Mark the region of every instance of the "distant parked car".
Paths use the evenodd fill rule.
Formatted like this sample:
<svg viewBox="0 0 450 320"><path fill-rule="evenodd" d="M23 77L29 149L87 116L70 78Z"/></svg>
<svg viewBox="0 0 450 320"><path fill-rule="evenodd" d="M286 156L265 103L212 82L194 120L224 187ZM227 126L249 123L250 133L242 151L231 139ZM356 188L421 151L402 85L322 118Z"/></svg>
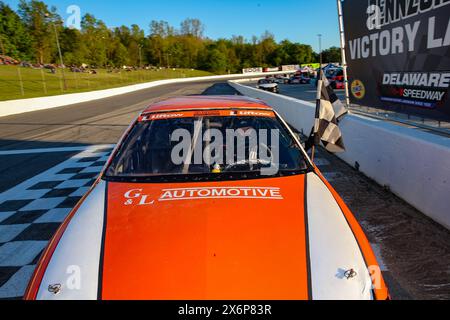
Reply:
<svg viewBox="0 0 450 320"><path fill-rule="evenodd" d="M274 80L266 79L262 79L258 81L258 84L257 88L263 90L275 93L279 93L279 89L278 85Z"/></svg>
<svg viewBox="0 0 450 320"><path fill-rule="evenodd" d="M344 75L343 68L339 68L339 69L334 70L334 72L328 75L327 74L327 78L329 79L330 84L333 89L344 89L345 85L344 79Z"/></svg>
<svg viewBox="0 0 450 320"><path fill-rule="evenodd" d="M274 81L279 84L288 84L290 79L288 77L282 76L277 76Z"/></svg>
<svg viewBox="0 0 450 320"><path fill-rule="evenodd" d="M0 64L3 65L15 65L19 64L19 62L13 58L8 56L2 55L0 55Z"/></svg>
<svg viewBox="0 0 450 320"><path fill-rule="evenodd" d="M289 81L290 84L310 84L311 82L311 78L304 75L299 75L301 76L296 76L292 77Z"/></svg>
<svg viewBox="0 0 450 320"><path fill-rule="evenodd" d="M28 68L32 68L33 66L33 64L27 61L21 61L23 62L19 63L19 66Z"/></svg>

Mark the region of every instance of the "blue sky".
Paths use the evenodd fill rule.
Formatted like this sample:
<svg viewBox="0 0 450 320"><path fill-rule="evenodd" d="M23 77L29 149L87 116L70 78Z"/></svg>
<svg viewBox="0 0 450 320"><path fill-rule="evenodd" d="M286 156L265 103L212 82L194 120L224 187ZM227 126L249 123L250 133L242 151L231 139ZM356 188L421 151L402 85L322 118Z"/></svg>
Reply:
<svg viewBox="0 0 450 320"><path fill-rule="evenodd" d="M186 18L199 18L206 26L206 36L215 39L222 37L229 38L233 35L242 35L248 39L255 35L259 36L266 30L272 32L278 41L285 39L312 45L314 49L318 51L318 41L317 34L323 34L323 49L332 46L339 46L339 39L336 0L194 0L69 0L43 0L50 6L56 6L60 15L64 18L69 17L65 9L70 5L76 5L80 7L82 16L86 13L91 13L103 21L110 27L125 25L137 24L147 32L150 20L164 20L178 28L180 22ZM15 10L20 0L2 0Z"/></svg>

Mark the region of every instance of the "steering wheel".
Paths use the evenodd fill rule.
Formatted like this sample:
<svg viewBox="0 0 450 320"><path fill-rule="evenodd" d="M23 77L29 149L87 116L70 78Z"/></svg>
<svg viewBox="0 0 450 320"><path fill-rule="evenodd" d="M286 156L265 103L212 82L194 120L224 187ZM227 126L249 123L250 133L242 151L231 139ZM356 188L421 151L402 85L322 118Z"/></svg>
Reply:
<svg viewBox="0 0 450 320"><path fill-rule="evenodd" d="M232 171L234 168L242 166L247 166L251 168L254 165L269 165L273 162L274 158L273 154L270 148L265 144L260 144L260 146L259 147L265 149L266 154L270 154L270 160L262 160L258 158L258 155L256 155L256 159L246 159L240 160L230 164L226 165L222 172L225 172ZM255 151L251 151L250 154L250 158L252 153L256 153L258 150L258 146Z"/></svg>

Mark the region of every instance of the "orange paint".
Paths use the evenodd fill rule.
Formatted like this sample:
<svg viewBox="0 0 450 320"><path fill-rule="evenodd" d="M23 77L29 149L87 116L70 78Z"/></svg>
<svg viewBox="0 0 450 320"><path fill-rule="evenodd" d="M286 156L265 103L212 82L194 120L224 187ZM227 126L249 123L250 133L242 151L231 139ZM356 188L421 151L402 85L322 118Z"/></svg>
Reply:
<svg viewBox="0 0 450 320"><path fill-rule="evenodd" d="M304 176L216 183L162 184L135 184L109 183L109 190L103 273L102 299L141 299L172 300L211 299L308 299L304 217ZM190 199L175 201L158 201L164 188L219 187L278 187L284 200L270 199ZM123 194L132 189L143 189L130 194L141 194L140 198L133 199L133 204L125 205L126 199ZM152 204L138 206L138 202L149 203L154 200ZM263 189L259 195L267 193ZM142 195L149 196L142 200Z"/></svg>
<svg viewBox="0 0 450 320"><path fill-rule="evenodd" d="M205 111L209 109L223 109L227 110L234 109L242 109L267 110L272 111L272 108L265 104L263 101L241 96L185 96L187 97L172 98L153 104L146 109L141 115L145 115L149 113L173 111L177 111L181 110L186 111L200 110Z"/></svg>

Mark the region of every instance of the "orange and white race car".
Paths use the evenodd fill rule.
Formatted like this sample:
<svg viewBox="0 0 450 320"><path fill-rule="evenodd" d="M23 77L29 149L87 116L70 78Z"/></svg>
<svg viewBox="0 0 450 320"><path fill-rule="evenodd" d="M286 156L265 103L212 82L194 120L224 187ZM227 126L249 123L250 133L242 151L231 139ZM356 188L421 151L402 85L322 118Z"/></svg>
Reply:
<svg viewBox="0 0 450 320"><path fill-rule="evenodd" d="M116 147L102 173L92 188L68 216L44 252L27 289L25 299L186 300L234 300L389 299L389 295L370 244L351 212L309 158L298 139L283 119L271 108L259 100L234 96L193 96L171 99L151 105L132 124Z"/></svg>

